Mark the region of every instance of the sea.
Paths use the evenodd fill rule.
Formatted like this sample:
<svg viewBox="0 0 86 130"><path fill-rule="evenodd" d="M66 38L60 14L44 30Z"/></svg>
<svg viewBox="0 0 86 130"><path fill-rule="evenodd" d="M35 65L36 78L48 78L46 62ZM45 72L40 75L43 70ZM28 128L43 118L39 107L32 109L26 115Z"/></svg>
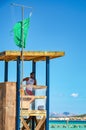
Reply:
<svg viewBox="0 0 86 130"><path fill-rule="evenodd" d="M49 123L49 130L86 130L86 121L82 120L84 121L76 120L78 121L63 121L65 120L62 121L58 120L60 121L56 120L50 120Z"/></svg>

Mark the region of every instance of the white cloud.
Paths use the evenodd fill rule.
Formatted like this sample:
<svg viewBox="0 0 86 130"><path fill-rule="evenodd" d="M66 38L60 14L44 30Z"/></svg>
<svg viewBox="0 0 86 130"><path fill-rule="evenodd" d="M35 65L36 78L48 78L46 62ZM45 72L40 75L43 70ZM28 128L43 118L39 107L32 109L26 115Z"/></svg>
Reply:
<svg viewBox="0 0 86 130"><path fill-rule="evenodd" d="M79 96L79 94L77 93L72 93L71 96L75 98Z"/></svg>

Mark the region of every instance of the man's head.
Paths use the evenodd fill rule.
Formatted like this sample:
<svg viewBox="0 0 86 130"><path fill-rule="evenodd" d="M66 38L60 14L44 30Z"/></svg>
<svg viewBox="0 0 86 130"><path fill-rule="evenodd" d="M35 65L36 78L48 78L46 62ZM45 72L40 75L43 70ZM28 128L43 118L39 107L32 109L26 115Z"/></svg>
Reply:
<svg viewBox="0 0 86 130"><path fill-rule="evenodd" d="M31 72L30 75L30 77L34 79L35 77L35 76L34 72Z"/></svg>

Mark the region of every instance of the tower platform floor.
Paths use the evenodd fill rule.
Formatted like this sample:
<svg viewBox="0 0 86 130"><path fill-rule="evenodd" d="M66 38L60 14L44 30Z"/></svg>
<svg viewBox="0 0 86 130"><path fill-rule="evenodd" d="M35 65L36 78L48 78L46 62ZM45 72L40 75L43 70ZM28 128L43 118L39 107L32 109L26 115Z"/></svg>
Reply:
<svg viewBox="0 0 86 130"><path fill-rule="evenodd" d="M29 110L25 109L27 110L22 109L20 113L21 117L23 116L23 117L36 116L45 116L46 118L46 110Z"/></svg>

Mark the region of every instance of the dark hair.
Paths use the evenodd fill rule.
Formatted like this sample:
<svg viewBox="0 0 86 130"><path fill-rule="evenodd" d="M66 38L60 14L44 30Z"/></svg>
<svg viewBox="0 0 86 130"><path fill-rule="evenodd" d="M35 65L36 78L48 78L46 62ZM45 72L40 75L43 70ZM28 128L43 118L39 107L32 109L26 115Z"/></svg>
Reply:
<svg viewBox="0 0 86 130"><path fill-rule="evenodd" d="M31 72L30 75L34 74L34 72Z"/></svg>

